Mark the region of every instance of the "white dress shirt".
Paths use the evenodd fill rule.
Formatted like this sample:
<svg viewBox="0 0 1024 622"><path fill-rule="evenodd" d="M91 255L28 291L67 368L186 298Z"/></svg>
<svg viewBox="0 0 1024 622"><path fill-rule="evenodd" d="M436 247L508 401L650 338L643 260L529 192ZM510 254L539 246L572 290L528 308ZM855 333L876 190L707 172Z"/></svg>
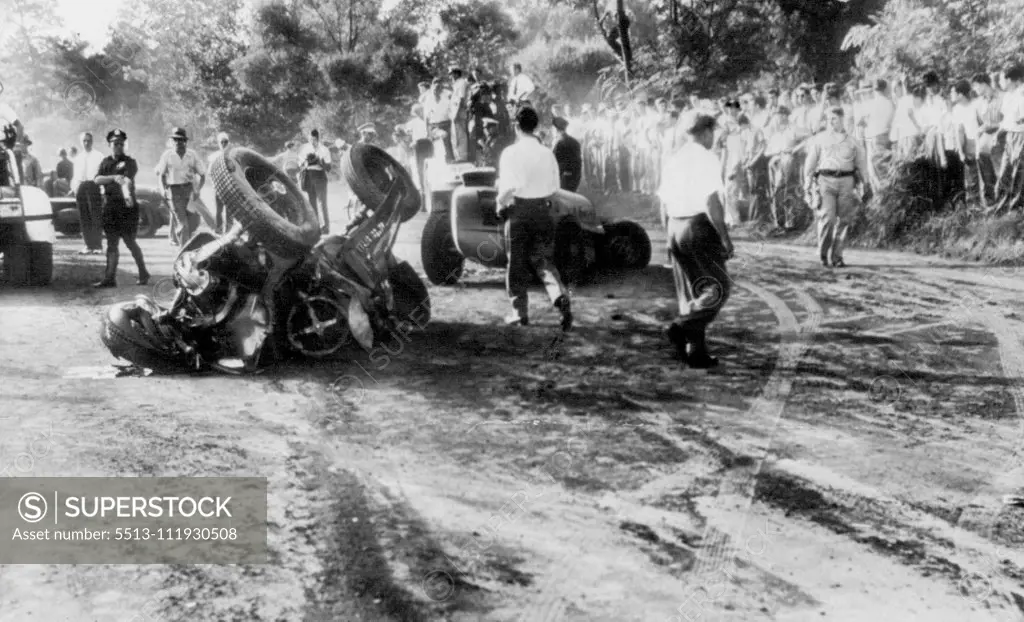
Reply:
<svg viewBox="0 0 1024 622"><path fill-rule="evenodd" d="M503 150L499 161L498 198L499 205L508 205L512 198L532 199L545 198L554 194L560 187L560 175L557 161L552 150L541 143L535 136L521 136L516 142Z"/></svg>
<svg viewBox="0 0 1024 622"><path fill-rule="evenodd" d="M156 176L161 177L166 174L166 185L178 185L194 183L197 176L204 176L204 168L197 153L191 149L187 149L183 157L177 154L176 150L172 148L164 152L155 169ZM74 174L78 175L78 167L76 163Z"/></svg>
<svg viewBox="0 0 1024 622"><path fill-rule="evenodd" d="M1001 124L1001 128L1009 132L1024 132L1024 123L1019 123L1020 120L1024 120L1024 92L1020 87L1015 90L1004 94L1002 104L1002 110L1003 119Z"/></svg>
<svg viewBox="0 0 1024 622"><path fill-rule="evenodd" d="M313 153L322 161L330 163L332 160L330 151L322 142L314 148L311 143L306 143L301 146L298 154L300 163L305 162L308 155ZM306 170L321 171L325 169L319 164L306 166Z"/></svg>
<svg viewBox="0 0 1024 622"><path fill-rule="evenodd" d="M895 106L889 98L877 92L872 99L864 104L865 112L864 117L865 121L864 134L865 138L874 138L880 136L888 137L892 128L893 119L895 114Z"/></svg>
<svg viewBox="0 0 1024 622"><path fill-rule="evenodd" d="M106 156L95 149L89 151L83 150L74 158L73 177L71 184L71 188L76 190L81 182L86 181L92 181L97 175L100 164Z"/></svg>
<svg viewBox="0 0 1024 622"><path fill-rule="evenodd" d="M680 147L678 151L666 160L662 175L662 182L658 195L664 203L666 212L669 217L683 218L707 213L708 200L714 193L719 193L719 197L723 196L725 191L721 175L721 163L714 153L695 141L689 141Z"/></svg>
<svg viewBox="0 0 1024 622"><path fill-rule="evenodd" d="M451 120L451 98L443 93L437 98L430 92L424 104L424 118L428 124L433 124Z"/></svg>
<svg viewBox="0 0 1024 622"><path fill-rule="evenodd" d="M430 138L428 127L425 120L414 115L405 125L406 129L410 133L411 137L414 142L420 140Z"/></svg>
<svg viewBox="0 0 1024 622"><path fill-rule="evenodd" d="M952 110L952 122L955 130L962 127L964 131L966 140L969 148L971 147L980 135L980 120L978 107L974 101L965 104L959 103L955 104Z"/></svg>
<svg viewBox="0 0 1024 622"><path fill-rule="evenodd" d="M517 102L522 99L528 99L536 88L534 82L525 73L520 73L511 79L509 86L509 102Z"/></svg>

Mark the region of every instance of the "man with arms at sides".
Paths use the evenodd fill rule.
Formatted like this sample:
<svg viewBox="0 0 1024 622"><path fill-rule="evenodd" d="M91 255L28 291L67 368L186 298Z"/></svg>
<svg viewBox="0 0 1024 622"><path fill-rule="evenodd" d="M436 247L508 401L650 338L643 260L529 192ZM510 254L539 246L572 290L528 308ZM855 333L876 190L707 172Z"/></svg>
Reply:
<svg viewBox="0 0 1024 622"><path fill-rule="evenodd" d="M321 234L327 235L330 231L330 222L327 203L327 174L331 167L332 159L329 149L320 142L320 134L318 129L312 129L309 133L309 142L303 145L299 151L300 171L302 175L302 189L307 192L309 202L320 219Z"/></svg>
<svg viewBox="0 0 1024 622"><path fill-rule="evenodd" d="M555 222L552 213L551 198L559 188L559 169L553 153L533 135L540 121L537 112L531 108L521 108L516 115L517 142L505 149L500 157L497 204L498 214L505 217L505 236L508 246L506 290L514 312L506 318L507 325L528 325L528 289L535 274L541 280L553 305L561 314L561 327L564 332L571 330L573 319L569 294L564 286L554 265Z"/></svg>
<svg viewBox="0 0 1024 622"><path fill-rule="evenodd" d="M1002 98L997 90L993 87L990 76L985 73L979 73L972 78L972 89L979 96L974 99L980 123L977 146L977 163L979 179L979 193L985 206L990 208L995 202L996 183L1003 150L998 141L999 132L1002 120Z"/></svg>
<svg viewBox="0 0 1024 622"><path fill-rule="evenodd" d="M93 135L86 131L80 138L83 149L79 154L73 166L74 173L69 194L73 193L76 198L76 204L79 211L80 224L86 248L78 254L102 254L103 245L102 222L102 197L100 189L93 180L105 155L93 149Z"/></svg>
<svg viewBox="0 0 1024 622"><path fill-rule="evenodd" d="M688 112L681 119L691 138L669 159L659 193L661 200L663 221L667 229L668 244L680 314L665 332L681 358L692 368L704 369L716 366L719 361L710 355L706 341L707 326L715 320L730 294L731 280L726 268L726 261L733 256L733 245L726 227L722 199L725 190L721 176L722 165L712 151L716 123L714 118L701 112Z"/></svg>
<svg viewBox="0 0 1024 622"><path fill-rule="evenodd" d="M200 215L188 209L189 204L198 198L206 179L203 167L196 152L187 147L188 138L185 130L179 127L172 130L171 137L175 147L164 152L155 168L162 194L171 194L168 200L172 214L171 244L180 246L187 244L200 225Z"/></svg>
<svg viewBox="0 0 1024 622"><path fill-rule="evenodd" d="M567 133L568 122L563 117L556 117L553 121L553 126L555 130L555 139L552 149L559 167L561 188L576 193L581 181L583 164L581 144Z"/></svg>

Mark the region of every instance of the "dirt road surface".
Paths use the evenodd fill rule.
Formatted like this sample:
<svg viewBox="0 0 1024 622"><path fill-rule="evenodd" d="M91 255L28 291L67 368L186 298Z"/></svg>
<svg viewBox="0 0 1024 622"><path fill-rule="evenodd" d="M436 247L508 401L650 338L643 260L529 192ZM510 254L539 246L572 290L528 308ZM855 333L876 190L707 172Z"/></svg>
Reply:
<svg viewBox="0 0 1024 622"><path fill-rule="evenodd" d="M258 566L0 566L0 620L89 621L491 620L495 621L1014 620L1024 619L1024 509L1003 504L1003 495L1021 493L1024 413L1024 280L1015 269L985 268L892 253L849 251L846 270L822 270L809 249L741 238L734 262L735 292L709 338L723 364L711 372L690 370L673 361L661 331L675 311L662 231L650 230L656 249L653 265L640 273L604 275L575 291L576 330L561 340L555 313L533 295L530 328L506 329L502 273L471 267L460 286L431 288L434 320L424 329L369 353L353 351L331 363L286 366L249 378L215 376L116 377L115 362L100 342L98 314L112 302L145 292L167 301L171 250L164 231L142 245L159 284L136 288L131 260L122 263L120 289L96 291L86 287L102 273L102 257L78 257L79 240L61 239L53 287L0 292L0 470L11 476L261 476L269 479L269 564ZM396 254L418 266L422 214L403 229Z"/></svg>

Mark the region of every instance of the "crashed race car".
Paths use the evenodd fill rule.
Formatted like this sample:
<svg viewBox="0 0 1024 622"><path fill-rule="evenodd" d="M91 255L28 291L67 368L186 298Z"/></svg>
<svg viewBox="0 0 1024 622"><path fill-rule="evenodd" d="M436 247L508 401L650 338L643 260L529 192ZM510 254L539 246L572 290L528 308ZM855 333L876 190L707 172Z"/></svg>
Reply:
<svg viewBox="0 0 1024 622"><path fill-rule="evenodd" d="M257 153L237 146L213 162L211 173L217 193L236 222L231 231L220 237L208 232L197 233L180 252L173 263L173 278L177 291L169 309L144 296L111 306L104 319L100 337L113 355L145 368L164 373L209 369L236 374L258 371L269 363L293 356L319 358L334 356L353 341L366 350L430 321L430 302L426 287L410 264L397 260L392 251L400 226L419 211L420 200L408 172L383 151L368 145L356 145L342 160L342 174L362 203L362 209L342 234L320 237L316 213L292 178Z"/></svg>
<svg viewBox="0 0 1024 622"><path fill-rule="evenodd" d="M486 267L503 268L507 263L504 222L497 214L497 170L489 167L478 167L470 163L453 163L442 167L435 159L428 168L427 179L430 211L421 240L421 258L427 278L435 285L453 285L462 277L465 260L469 259ZM555 264L565 284L579 284L595 269L629 270L645 268L650 262L652 250L650 239L643 227L633 221L605 219L584 195L559 189L552 198L556 226L555 245Z"/></svg>
<svg viewBox="0 0 1024 622"><path fill-rule="evenodd" d="M48 196L54 217L54 229L63 236L77 236L81 234L80 218L76 198L69 195L70 187L64 179L55 179L53 170L43 176L42 188ZM139 207L139 218L138 237L153 237L160 228L170 224L170 208L158 189L147 187L136 187L136 197Z"/></svg>

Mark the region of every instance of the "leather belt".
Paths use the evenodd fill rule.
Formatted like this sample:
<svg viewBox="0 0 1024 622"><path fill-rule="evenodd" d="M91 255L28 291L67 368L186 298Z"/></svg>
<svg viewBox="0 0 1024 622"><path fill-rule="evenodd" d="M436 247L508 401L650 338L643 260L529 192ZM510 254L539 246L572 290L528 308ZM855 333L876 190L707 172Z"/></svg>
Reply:
<svg viewBox="0 0 1024 622"><path fill-rule="evenodd" d="M823 169L816 171L815 175L819 175L832 178L840 178L845 177L854 176L855 172L853 171L844 171L834 170Z"/></svg>
<svg viewBox="0 0 1024 622"><path fill-rule="evenodd" d="M514 207L522 207L526 208L535 207L548 207L550 204L550 198L524 198L514 197Z"/></svg>

